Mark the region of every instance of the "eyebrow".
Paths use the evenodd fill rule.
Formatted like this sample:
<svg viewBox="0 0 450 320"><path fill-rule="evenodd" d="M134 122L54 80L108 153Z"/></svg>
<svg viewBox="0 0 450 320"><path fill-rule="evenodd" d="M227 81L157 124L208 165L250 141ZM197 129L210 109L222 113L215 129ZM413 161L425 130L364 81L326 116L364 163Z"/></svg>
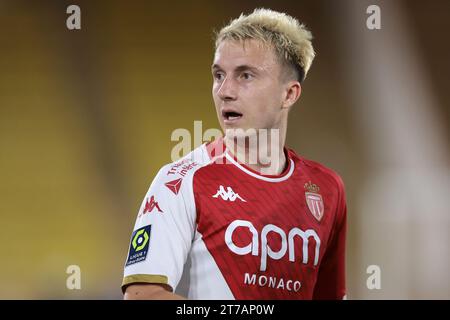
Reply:
<svg viewBox="0 0 450 320"><path fill-rule="evenodd" d="M255 66L245 65L239 65L233 70L239 72L246 70L249 70L255 72L259 72L258 68L254 67ZM212 70L223 69L217 64L213 64L212 66Z"/></svg>

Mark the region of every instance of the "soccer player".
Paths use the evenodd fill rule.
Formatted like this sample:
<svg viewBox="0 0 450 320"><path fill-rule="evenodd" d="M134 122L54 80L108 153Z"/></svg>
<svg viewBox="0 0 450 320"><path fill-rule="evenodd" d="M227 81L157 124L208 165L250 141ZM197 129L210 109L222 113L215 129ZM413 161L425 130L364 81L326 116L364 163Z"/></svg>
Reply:
<svg viewBox="0 0 450 320"><path fill-rule="evenodd" d="M346 293L345 272L346 203L343 182L336 173L320 164L306 159L285 147L288 113L300 96L302 83L308 72L315 54L311 42L311 33L292 16L266 9L258 9L248 15L242 15L217 33L215 53L212 68L213 82L212 93L220 125L225 133L224 137L201 146L179 161L164 166L154 179L141 205L135 225L125 266L122 288L126 299L343 299ZM266 140L259 132L267 132ZM257 143L250 143L255 136ZM249 161L256 156L256 161Z"/></svg>

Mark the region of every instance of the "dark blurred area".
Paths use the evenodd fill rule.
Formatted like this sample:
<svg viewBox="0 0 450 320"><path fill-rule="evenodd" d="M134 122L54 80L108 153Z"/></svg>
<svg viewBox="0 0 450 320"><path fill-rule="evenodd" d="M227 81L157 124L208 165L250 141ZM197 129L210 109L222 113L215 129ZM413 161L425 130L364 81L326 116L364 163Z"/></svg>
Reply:
<svg viewBox="0 0 450 320"><path fill-rule="evenodd" d="M160 167L171 160L171 151L177 142L171 141L171 133L179 127L194 132L194 120L203 120L203 129L218 128L211 92L212 79L210 69L213 56L213 32L244 12L248 13L257 7L271 8L295 16L312 31L317 55L302 88L302 96L290 114L287 144L301 155L329 166L341 175L346 185L348 208L347 269L348 299L450 299L450 263L449 246L450 212L449 91L450 53L447 33L450 29L450 2L445 0L423 1L197 1L9 1L0 1L0 226L0 253L3 258L0 268L0 299L119 299L123 268L137 211L149 185ZM68 30L66 8L73 3L81 8L81 30ZM381 8L381 30L368 30L366 8L373 3ZM81 290L68 290L66 267L77 264L81 270ZM370 290L366 285L368 265L378 265L381 270L381 290Z"/></svg>

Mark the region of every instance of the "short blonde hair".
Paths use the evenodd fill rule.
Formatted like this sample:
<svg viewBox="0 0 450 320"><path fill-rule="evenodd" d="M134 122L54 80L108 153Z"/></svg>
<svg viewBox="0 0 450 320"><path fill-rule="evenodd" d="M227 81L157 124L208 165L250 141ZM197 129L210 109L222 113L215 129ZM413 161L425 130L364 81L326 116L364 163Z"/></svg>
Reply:
<svg viewBox="0 0 450 320"><path fill-rule="evenodd" d="M215 33L215 47L217 48L221 41L226 40L241 40L252 39L261 40L262 42L272 44L278 56L285 65L294 67L298 82L302 82L305 79L314 58L315 54L311 41L313 36L310 31L296 19L289 15L268 9L258 8L248 15L241 14L240 17L233 20L219 31Z"/></svg>

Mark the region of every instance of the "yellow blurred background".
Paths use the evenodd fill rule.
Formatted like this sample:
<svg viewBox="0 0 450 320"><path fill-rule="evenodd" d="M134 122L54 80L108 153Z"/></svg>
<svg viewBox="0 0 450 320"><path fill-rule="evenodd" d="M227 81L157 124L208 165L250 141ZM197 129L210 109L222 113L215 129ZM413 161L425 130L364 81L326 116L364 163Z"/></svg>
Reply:
<svg viewBox="0 0 450 320"><path fill-rule="evenodd" d="M213 53L213 32L241 13L262 7L283 11L296 17L312 30L317 55L303 87L302 96L289 116L288 145L302 155L331 167L342 176L346 185L348 206L347 272L348 299L450 299L450 293L450 202L449 101L450 52L447 33L450 29L450 2L443 0L429 1L367 1L363 0L321 1L42 1L0 0L0 237L0 299L122 299L120 285L131 233L138 208L153 177L162 165L171 161L170 154L177 142L171 141L171 132L180 127L193 132L195 120L203 120L203 129L218 128L212 98L210 69ZM366 7L375 3L381 8L381 30L368 30ZM66 8L73 3L81 8L81 30L68 30ZM68 290L66 267L77 264L81 270L81 290ZM378 265L381 271L381 289L369 290L366 284L369 265Z"/></svg>

